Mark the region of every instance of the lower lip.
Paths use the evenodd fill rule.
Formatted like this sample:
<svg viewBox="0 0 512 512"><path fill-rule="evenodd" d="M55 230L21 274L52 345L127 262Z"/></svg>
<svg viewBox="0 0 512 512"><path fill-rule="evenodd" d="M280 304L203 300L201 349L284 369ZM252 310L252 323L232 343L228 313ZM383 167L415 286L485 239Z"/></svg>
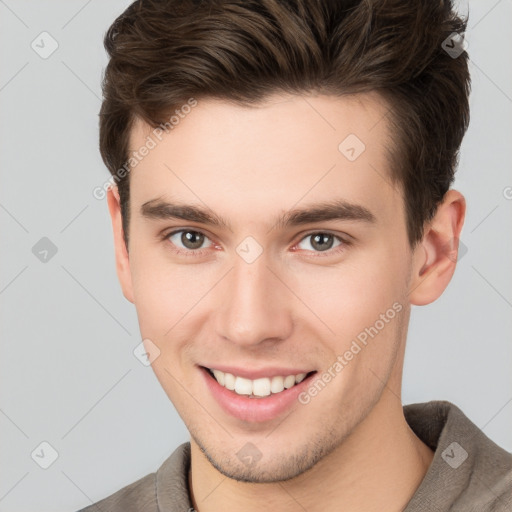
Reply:
<svg viewBox="0 0 512 512"><path fill-rule="evenodd" d="M220 385L210 374L207 370L201 367L200 369L203 374L207 386L224 411L233 416L243 421L250 422L262 422L274 419L289 409L294 403L298 402L298 395L309 385L311 377L316 374L311 374L301 382L279 393L271 394L266 397L254 398L250 398L246 395L240 395Z"/></svg>

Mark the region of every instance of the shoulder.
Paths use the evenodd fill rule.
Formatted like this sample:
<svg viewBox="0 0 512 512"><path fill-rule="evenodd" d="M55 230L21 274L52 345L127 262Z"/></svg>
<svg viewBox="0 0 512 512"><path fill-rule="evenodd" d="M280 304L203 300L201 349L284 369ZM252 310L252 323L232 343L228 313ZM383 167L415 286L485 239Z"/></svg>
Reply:
<svg viewBox="0 0 512 512"><path fill-rule="evenodd" d="M155 473L151 473L136 481L124 487L113 494L103 499L98 502L80 510L79 512L134 512L142 510L149 512L158 510L157 505L156 496Z"/></svg>
<svg viewBox="0 0 512 512"><path fill-rule="evenodd" d="M146 512L158 512L162 509L168 511L177 509L185 511L191 508L187 477L190 464L190 442L180 444L163 463L158 470L124 487L113 494L77 512L137 512L142 510Z"/></svg>
<svg viewBox="0 0 512 512"><path fill-rule="evenodd" d="M404 413L409 424L418 437L434 451L434 457L425 477L405 512L431 510L424 505L434 506L434 510L460 512L503 512L512 510L512 454L496 444L455 405L447 401L432 401L427 403L404 406Z"/></svg>

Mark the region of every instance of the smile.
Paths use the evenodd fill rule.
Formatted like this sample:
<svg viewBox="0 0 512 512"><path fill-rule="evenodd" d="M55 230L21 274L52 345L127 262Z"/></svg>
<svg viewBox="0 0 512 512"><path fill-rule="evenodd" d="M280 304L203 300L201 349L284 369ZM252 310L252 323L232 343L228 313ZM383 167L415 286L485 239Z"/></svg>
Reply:
<svg viewBox="0 0 512 512"><path fill-rule="evenodd" d="M206 368L221 386L240 395L248 396L252 398L265 397L274 394L280 393L302 382L309 373L301 373L293 375L278 376L258 378L253 380L212 368Z"/></svg>

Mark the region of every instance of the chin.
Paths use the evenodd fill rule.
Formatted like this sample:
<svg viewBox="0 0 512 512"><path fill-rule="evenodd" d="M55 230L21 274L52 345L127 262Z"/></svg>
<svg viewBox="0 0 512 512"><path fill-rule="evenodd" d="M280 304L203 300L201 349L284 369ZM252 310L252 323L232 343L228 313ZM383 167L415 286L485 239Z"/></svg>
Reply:
<svg viewBox="0 0 512 512"><path fill-rule="evenodd" d="M321 460L335 450L341 441L336 438L333 432L324 434L321 438L317 432L316 437L308 436L309 441L305 443L299 443L292 454L290 448L284 448L280 451L270 445L265 449L260 450L252 443L248 442L240 448L238 446L231 451L226 451L226 446L221 447L213 446L211 442L204 443L193 434L192 437L199 448L211 465L224 476L240 482L253 483L275 483L290 480L310 470Z"/></svg>

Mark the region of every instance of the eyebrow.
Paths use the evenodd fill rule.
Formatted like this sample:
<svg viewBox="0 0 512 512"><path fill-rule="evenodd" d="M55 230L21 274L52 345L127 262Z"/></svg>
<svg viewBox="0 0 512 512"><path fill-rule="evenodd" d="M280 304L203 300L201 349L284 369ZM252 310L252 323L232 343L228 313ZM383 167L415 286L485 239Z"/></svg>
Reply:
<svg viewBox="0 0 512 512"><path fill-rule="evenodd" d="M292 209L279 215L275 221L274 226L281 229L288 227L294 227L312 223L334 220L362 221L371 224L376 224L376 217L369 209L361 205L348 202L342 199L332 200L313 204L306 207ZM171 203L158 198L145 202L140 209L141 214L144 218L164 220L178 219L205 224L221 228L225 228L232 231L230 223L225 219L207 208L179 203Z"/></svg>

